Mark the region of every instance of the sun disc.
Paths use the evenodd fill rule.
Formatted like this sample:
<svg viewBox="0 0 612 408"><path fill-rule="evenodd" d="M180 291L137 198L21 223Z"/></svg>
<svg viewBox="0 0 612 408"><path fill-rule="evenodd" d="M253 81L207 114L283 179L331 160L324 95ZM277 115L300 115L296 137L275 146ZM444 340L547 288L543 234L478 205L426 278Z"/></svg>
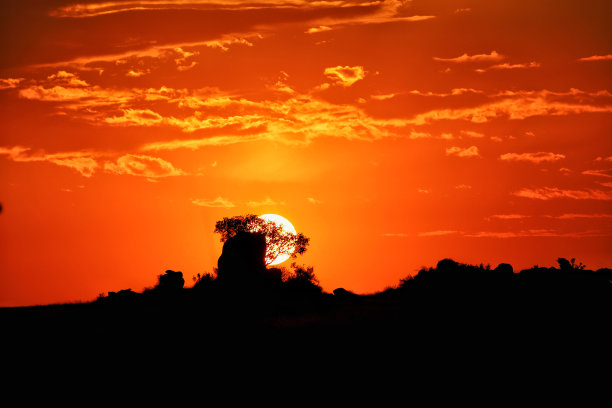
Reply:
<svg viewBox="0 0 612 408"><path fill-rule="evenodd" d="M282 227L283 232L293 234L297 234L296 230L289 220L279 215L275 214L263 214L258 217L266 221L270 221ZM287 252L279 254L269 265L276 265L281 263L289 259L295 249L294 245L287 254Z"/></svg>

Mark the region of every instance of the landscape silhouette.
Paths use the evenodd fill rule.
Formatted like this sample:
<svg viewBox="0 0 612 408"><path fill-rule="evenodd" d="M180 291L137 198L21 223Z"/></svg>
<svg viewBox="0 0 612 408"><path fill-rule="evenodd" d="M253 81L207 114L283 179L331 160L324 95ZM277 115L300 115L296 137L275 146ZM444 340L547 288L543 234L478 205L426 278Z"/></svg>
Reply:
<svg viewBox="0 0 612 408"><path fill-rule="evenodd" d="M128 289L111 291L90 302L23 307L7 307L0 309L2 324L9 337L70 339L76 337L110 340L114 338L162 341L213 336L216 345L241 336L263 340L283 336L285 342L318 338L340 344L345 338L360 342L385 338L388 346L396 342L417 347L442 347L441 342L456 347L470 339L484 340L488 348L503 338L504 344L540 341L556 341L571 338L604 339L609 320L612 270L605 268L593 271L572 259L558 258L558 267L535 267L515 272L510 264L502 263L496 266L464 264L451 259L440 260L435 267L423 268L414 276L408 276L393 287L371 294L357 294L340 287L327 294L320 286L312 266L293 264L282 268L266 266L266 234L239 227L225 230L223 249L213 273L194 276L192 286L186 287L183 272L168 270L158 276L157 285L139 292ZM300 254L306 250L308 240L303 236Z"/></svg>

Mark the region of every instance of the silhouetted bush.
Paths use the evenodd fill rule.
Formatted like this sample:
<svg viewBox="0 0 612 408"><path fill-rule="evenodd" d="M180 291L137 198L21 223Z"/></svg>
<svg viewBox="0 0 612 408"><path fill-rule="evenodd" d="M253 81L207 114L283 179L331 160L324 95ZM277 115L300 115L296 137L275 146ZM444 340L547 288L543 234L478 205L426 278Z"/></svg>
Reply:
<svg viewBox="0 0 612 408"><path fill-rule="evenodd" d="M319 282L314 273L314 267L299 266L294 263L292 266L293 270L289 275L284 283L284 287L291 292L306 294L318 294L322 293L322 289L319 285Z"/></svg>
<svg viewBox="0 0 612 408"><path fill-rule="evenodd" d="M135 292L131 288L127 289L123 289L116 292L114 291L109 291L107 296L99 295L95 302L110 302L108 301L117 302L124 302L133 301L140 297L140 293Z"/></svg>
<svg viewBox="0 0 612 408"><path fill-rule="evenodd" d="M513 268L510 264L504 263L500 263L493 271L498 274L502 276L510 277L513 276L514 270L513 272Z"/></svg>
<svg viewBox="0 0 612 408"><path fill-rule="evenodd" d="M203 274L198 273L193 279L194 282L193 289L198 290L199 290L212 287L214 283L216 278L215 274L211 273L207 273Z"/></svg>
<svg viewBox="0 0 612 408"><path fill-rule="evenodd" d="M563 258L558 258L557 261L562 271L581 270L585 270L585 265L583 265L580 261L579 265L575 264L575 258L572 258L569 262L567 259Z"/></svg>

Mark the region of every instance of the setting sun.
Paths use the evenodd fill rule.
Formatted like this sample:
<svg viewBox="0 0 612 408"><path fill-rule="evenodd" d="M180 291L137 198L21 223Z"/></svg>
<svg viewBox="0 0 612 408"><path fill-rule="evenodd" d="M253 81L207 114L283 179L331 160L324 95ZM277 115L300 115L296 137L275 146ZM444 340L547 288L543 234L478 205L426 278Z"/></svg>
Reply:
<svg viewBox="0 0 612 408"><path fill-rule="evenodd" d="M270 221L282 227L283 233L293 234L297 234L297 232L292 224L285 218L279 215L275 214L264 214L259 217L265 220ZM284 262L289 259L295 250L295 246L292 246L287 253L280 253L269 265L276 265ZM268 251L273 250L274 252L274 248L269 248Z"/></svg>

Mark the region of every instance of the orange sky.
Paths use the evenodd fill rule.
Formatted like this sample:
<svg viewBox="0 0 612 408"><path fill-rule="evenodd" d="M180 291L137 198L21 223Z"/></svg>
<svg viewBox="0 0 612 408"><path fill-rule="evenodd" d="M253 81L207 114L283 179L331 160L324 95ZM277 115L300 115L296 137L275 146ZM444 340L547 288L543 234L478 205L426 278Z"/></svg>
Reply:
<svg viewBox="0 0 612 408"><path fill-rule="evenodd" d="M466 263L511 263L517 270L535 265L552 266L558 257L575 258L592 269L612 266L612 147L612 4L608 1L425 0L399 1L216 0L82 2L63 0L5 0L0 3L0 203L0 307L91 300L101 293L128 288L140 291L155 284L157 275L167 269L182 270L189 286L193 275L213 271L222 246L213 231L215 220L234 215L276 213L292 221L297 230L312 238L310 249L298 262L312 266L325 291L341 287L361 293L377 292L447 256Z"/></svg>

